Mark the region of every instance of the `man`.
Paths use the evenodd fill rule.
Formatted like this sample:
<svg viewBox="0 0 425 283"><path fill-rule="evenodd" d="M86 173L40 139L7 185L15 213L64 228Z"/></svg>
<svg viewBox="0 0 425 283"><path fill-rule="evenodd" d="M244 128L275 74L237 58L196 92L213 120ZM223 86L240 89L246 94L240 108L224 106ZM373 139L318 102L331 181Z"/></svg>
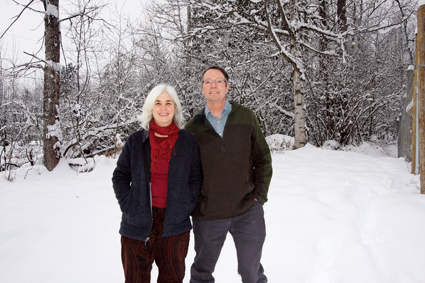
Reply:
<svg viewBox="0 0 425 283"><path fill-rule="evenodd" d="M263 205L267 200L268 189L272 175L271 154L256 117L251 110L235 103L229 103L226 98L229 88L229 76L223 68L216 66L211 66L203 73L202 92L207 102L207 106L186 124L185 129L194 134L198 141L204 177L204 181L199 201L192 215L196 255L191 270L191 283L209 282L215 282L212 275L228 231L232 236L236 245L238 264L238 272L241 276L244 283L263 283L268 281L260 262L263 244L266 237Z"/></svg>

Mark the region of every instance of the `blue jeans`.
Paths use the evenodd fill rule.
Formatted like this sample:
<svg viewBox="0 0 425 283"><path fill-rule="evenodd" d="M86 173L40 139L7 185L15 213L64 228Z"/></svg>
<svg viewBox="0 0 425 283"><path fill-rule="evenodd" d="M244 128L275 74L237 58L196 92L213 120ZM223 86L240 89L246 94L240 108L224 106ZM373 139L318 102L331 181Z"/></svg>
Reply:
<svg viewBox="0 0 425 283"><path fill-rule="evenodd" d="M260 262L266 234L263 205L256 201L251 209L245 213L239 216L225 219L200 221L193 219L193 227L196 256L191 268L191 276L190 283L212 283L216 281L212 275L228 232L231 234L234 240L237 253L238 265L238 273L241 275L243 283L263 283L267 282L267 278L264 274L264 270Z"/></svg>

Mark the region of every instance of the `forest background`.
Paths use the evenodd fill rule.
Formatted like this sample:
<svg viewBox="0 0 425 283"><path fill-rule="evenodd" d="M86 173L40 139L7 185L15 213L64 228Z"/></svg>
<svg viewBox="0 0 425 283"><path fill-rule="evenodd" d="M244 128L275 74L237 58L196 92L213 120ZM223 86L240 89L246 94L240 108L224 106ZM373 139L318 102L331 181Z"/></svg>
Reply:
<svg viewBox="0 0 425 283"><path fill-rule="evenodd" d="M265 135L281 134L295 137L295 149L304 146L307 142L320 147L327 141L333 140L341 147L369 141L392 143L397 140L397 127L406 90L406 74L409 66L414 64L417 1L397 0L226 0L174 0L148 1L139 12L143 16L134 22L116 5L105 0L77 0L66 2L67 8L63 14L59 3L59 17L61 37L60 94L56 108L58 125L54 133L58 141L55 146L58 156L69 158L81 157L85 160L96 155L117 153L121 145L131 133L140 128L136 118L141 114L144 99L153 87L163 82L175 86L180 97L186 121L195 115L205 104L201 91L201 74L208 65L219 65L226 68L230 76L229 99L248 107L256 113ZM45 139L45 110L43 106L43 66L47 64L40 42L40 52L29 54L27 62L17 62L16 56L0 56L0 126L2 171L9 171L26 163L42 163L42 145ZM27 12L46 13L46 1L31 1L20 2ZM105 9L112 11L108 17L103 16Z"/></svg>

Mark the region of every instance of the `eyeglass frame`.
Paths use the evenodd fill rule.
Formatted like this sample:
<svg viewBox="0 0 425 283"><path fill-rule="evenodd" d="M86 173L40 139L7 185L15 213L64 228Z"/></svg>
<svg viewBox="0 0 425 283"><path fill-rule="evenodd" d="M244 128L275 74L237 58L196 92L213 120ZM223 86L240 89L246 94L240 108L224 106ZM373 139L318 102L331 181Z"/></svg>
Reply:
<svg viewBox="0 0 425 283"><path fill-rule="evenodd" d="M208 86L212 86L213 82L214 83L218 86L226 86L227 84L227 80L225 79L218 79L216 80L204 80L203 79L202 84ZM224 83L224 85L219 84L217 81L223 81ZM207 83L207 81L211 83L209 84L205 84L206 81Z"/></svg>

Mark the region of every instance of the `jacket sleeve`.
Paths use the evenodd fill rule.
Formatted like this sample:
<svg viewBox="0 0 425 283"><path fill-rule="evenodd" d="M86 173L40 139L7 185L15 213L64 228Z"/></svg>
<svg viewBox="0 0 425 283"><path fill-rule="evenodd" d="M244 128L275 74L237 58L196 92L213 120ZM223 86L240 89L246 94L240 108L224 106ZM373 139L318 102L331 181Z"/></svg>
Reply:
<svg viewBox="0 0 425 283"><path fill-rule="evenodd" d="M131 166L131 147L132 143L131 141L131 137L129 137L126 142L124 146L117 162L117 165L113 173L112 179L114 192L120 206L122 212L126 212L126 207L132 181Z"/></svg>
<svg viewBox="0 0 425 283"><path fill-rule="evenodd" d="M203 176L199 150L198 144L196 138L192 136L193 144L193 148L191 164L190 171L189 179L189 183L191 198L191 203L192 205L191 210L192 212L195 208L198 201L202 186L203 182Z"/></svg>
<svg viewBox="0 0 425 283"><path fill-rule="evenodd" d="M272 164L271 153L260 126L257 118L253 112L252 114L254 118L253 120L255 131L254 129L253 146L253 160L254 170L255 184L254 195L257 200L263 205L267 200L268 191L272 176Z"/></svg>

